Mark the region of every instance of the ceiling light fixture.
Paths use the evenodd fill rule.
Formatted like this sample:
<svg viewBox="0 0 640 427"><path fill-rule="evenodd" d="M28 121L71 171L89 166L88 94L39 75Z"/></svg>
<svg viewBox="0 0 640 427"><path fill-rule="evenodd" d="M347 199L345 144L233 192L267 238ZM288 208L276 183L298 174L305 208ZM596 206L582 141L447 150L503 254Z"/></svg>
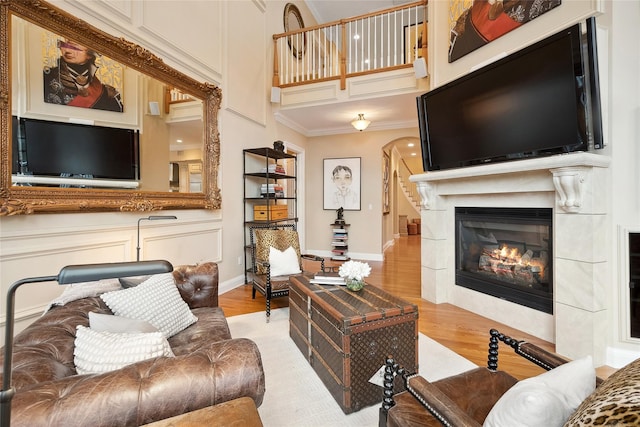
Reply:
<svg viewBox="0 0 640 427"><path fill-rule="evenodd" d="M352 125L356 130L361 131L365 130L369 125L371 123L370 121L365 119L363 114L358 114L358 118L350 123L352 124Z"/></svg>

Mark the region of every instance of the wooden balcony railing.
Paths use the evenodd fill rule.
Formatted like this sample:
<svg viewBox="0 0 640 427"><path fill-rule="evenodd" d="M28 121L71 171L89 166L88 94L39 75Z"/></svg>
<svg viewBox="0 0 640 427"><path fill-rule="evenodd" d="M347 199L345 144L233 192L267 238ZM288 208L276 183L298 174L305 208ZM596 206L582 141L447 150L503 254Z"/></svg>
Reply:
<svg viewBox="0 0 640 427"><path fill-rule="evenodd" d="M427 0L421 0L416 2L383 10L377 12L274 35L274 72L272 85L277 88L339 79L342 91L346 88L346 79L355 76L410 67L416 59L422 57L427 61Z"/></svg>
<svg viewBox="0 0 640 427"><path fill-rule="evenodd" d="M166 86L164 96L164 110L165 114L169 114L171 105L181 103L187 102L191 102L195 100L191 95L186 94L182 92L178 89Z"/></svg>

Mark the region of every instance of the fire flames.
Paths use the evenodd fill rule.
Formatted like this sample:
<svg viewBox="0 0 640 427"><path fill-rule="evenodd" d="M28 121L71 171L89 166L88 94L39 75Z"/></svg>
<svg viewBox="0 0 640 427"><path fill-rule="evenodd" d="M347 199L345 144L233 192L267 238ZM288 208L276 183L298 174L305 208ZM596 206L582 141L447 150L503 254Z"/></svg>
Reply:
<svg viewBox="0 0 640 427"><path fill-rule="evenodd" d="M499 248L483 248L482 253L479 259L479 270L492 272L498 276L522 281L532 284L545 280L546 268L548 262L548 254L544 251L540 251L538 255L534 257L534 251L528 250L522 255L519 249L510 247L506 244Z"/></svg>

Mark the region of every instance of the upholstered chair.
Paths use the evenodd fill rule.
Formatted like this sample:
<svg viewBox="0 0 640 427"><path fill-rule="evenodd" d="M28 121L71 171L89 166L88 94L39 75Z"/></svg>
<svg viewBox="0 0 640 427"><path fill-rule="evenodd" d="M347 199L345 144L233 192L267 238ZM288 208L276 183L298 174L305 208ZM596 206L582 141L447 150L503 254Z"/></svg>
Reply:
<svg viewBox="0 0 640 427"><path fill-rule="evenodd" d="M290 276L303 273L303 259L310 260L319 267L313 272L324 271L324 258L318 256L301 254L299 239L295 224L255 225L250 228L250 241L252 253L252 268L251 272L252 298L255 298L257 291L266 297L266 321L269 321L271 306L271 299L289 295Z"/></svg>

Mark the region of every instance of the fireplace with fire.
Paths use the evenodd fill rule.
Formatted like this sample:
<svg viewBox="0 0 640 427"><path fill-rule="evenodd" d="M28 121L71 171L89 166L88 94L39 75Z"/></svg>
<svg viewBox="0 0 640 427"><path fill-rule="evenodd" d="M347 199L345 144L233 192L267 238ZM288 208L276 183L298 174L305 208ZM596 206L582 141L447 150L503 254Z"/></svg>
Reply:
<svg viewBox="0 0 640 427"><path fill-rule="evenodd" d="M553 313L552 218L552 209L526 208L457 207L455 211L456 231L456 284L486 294L548 313Z"/></svg>

